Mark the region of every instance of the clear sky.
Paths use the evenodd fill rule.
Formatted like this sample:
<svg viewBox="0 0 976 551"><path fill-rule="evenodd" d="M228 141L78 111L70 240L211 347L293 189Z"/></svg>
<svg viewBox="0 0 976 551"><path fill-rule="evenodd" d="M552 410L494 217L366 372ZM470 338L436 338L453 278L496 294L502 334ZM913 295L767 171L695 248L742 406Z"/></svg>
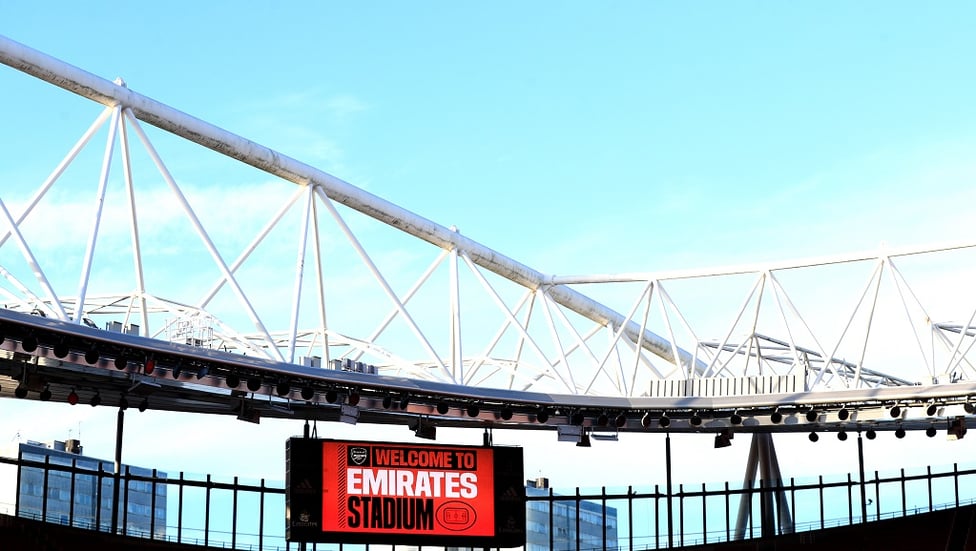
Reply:
<svg viewBox="0 0 976 551"><path fill-rule="evenodd" d="M174 2L156 6L97 2L0 3L0 33L105 78L123 77L130 88L341 177L548 274L649 271L795 258L969 237L971 205L976 197L976 69L976 6L966 2L563 2ZM127 421L127 462L170 469L283 479L283 439L302 430L299 424L263 423L259 429L232 421L132 413ZM4 146L0 173L13 181L19 163L43 163L47 172L99 111L95 106L0 66L0 95ZM606 442L568 456L606 466L579 474L552 461L552 433L495 438L502 443L527 443L526 475L550 474L558 487L660 483L661 439L629 437L616 449ZM0 438L66 438L80 421L87 452L111 458L115 412L32 406L0 425ZM675 475L699 482L704 468L717 479L740 476L746 442L717 452L705 436L682 438L683 460ZM805 474L855 468L855 443L820 443L814 455L804 437L782 440L783 471ZM868 455L876 468L898 467L898 460L929 461L912 453L911 435L891 454ZM225 191L259 206L261 181L237 182ZM963 460L975 437L935 454L948 461ZM457 436L461 443L480 443L480 433ZM352 435L347 427L330 427L328 435ZM927 447L942 451L941 435Z"/></svg>

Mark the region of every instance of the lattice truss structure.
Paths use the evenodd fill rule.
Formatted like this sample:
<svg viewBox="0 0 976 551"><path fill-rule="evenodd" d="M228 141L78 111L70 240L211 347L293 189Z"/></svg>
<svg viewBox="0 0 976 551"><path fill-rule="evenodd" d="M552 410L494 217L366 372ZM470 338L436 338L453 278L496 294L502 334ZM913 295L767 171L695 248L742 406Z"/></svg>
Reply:
<svg viewBox="0 0 976 551"><path fill-rule="evenodd" d="M6 40L4 62L101 103L103 110L92 109L93 122L45 171L0 184L0 300L6 308L91 326L301 365L375 367L379 373L468 386L592 396L661 397L781 394L968 382L976 379L972 358L976 304L969 284L976 246L971 243L698 271L607 275L559 276L547 274L317 169L211 125L129 90L121 81L108 82ZM261 192L239 195L235 190L258 182Z"/></svg>

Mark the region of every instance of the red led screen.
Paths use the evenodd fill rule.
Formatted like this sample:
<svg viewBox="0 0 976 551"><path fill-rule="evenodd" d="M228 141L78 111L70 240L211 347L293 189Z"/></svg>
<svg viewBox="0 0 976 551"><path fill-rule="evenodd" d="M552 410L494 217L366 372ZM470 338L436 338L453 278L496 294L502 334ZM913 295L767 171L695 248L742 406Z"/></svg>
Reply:
<svg viewBox="0 0 976 551"><path fill-rule="evenodd" d="M421 445L403 443L291 439L288 448L288 514L289 540L361 543L418 543L502 547L512 547L524 544L524 493L521 448Z"/></svg>

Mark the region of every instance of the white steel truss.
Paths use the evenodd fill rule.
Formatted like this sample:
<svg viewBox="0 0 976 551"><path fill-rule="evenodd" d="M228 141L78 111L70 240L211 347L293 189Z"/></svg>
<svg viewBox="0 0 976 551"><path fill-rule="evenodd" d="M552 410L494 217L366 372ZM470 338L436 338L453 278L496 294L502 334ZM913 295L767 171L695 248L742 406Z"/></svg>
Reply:
<svg viewBox="0 0 976 551"><path fill-rule="evenodd" d="M0 293L7 308L100 327L115 323L146 336L297 364L348 360L376 365L381 373L427 381L529 392L618 397L753 396L859 390L976 382L972 350L976 335L976 304L946 287L926 263L952 256L959 267L971 265L976 245L972 242L746 266L680 272L569 276L548 275L328 174L131 91L119 80L114 84L0 36L0 62L106 105L44 181L3 186L0 192ZM227 244L227 232L207 223L222 205L195 201L164 148L154 145L143 122L264 171L283 182L258 199L266 222L243 241ZM93 199L84 239L63 235L74 261L47 256L58 223L56 191L62 184ZM94 189L63 181L65 174L98 133L106 133ZM147 229L166 208L178 213L186 241L170 242ZM412 258L401 264L386 243L409 235L401 246ZM180 285L172 279L180 271L193 271L192 284ZM37 186L29 199L14 195L13 190ZM271 262L266 249L286 250ZM242 223L238 237L253 223Z"/></svg>

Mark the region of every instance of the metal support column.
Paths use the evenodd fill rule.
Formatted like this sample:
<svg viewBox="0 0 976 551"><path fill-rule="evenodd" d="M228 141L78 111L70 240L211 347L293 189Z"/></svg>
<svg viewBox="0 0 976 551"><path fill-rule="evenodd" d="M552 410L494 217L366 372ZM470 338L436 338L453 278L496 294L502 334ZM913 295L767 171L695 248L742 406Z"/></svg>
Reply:
<svg viewBox="0 0 976 551"><path fill-rule="evenodd" d="M867 522L867 509L866 486L864 460L864 448L862 435L858 431L858 458L860 482L861 514L861 522L863 523Z"/></svg>
<svg viewBox="0 0 976 551"><path fill-rule="evenodd" d="M672 471L671 452L671 447L670 434L667 432L665 449L666 455L666 486L667 500L668 548L674 548L673 525Z"/></svg>
<svg viewBox="0 0 976 551"><path fill-rule="evenodd" d="M773 527L777 525L776 516L778 512L778 524L780 533L793 533L795 529L789 504L783 489L782 477L771 434L765 433L755 433L752 439L743 482L744 493L739 504L735 535L736 540L745 539L747 525L751 515L751 507L752 493L747 491L755 488L757 472L764 483L763 487L768 489L759 497L763 502L764 517L761 522L763 536L774 535Z"/></svg>
<svg viewBox="0 0 976 551"><path fill-rule="evenodd" d="M111 530L112 534L118 534L120 483L121 465L124 420L124 409L120 406L117 416L117 427L114 469L112 511Z"/></svg>

